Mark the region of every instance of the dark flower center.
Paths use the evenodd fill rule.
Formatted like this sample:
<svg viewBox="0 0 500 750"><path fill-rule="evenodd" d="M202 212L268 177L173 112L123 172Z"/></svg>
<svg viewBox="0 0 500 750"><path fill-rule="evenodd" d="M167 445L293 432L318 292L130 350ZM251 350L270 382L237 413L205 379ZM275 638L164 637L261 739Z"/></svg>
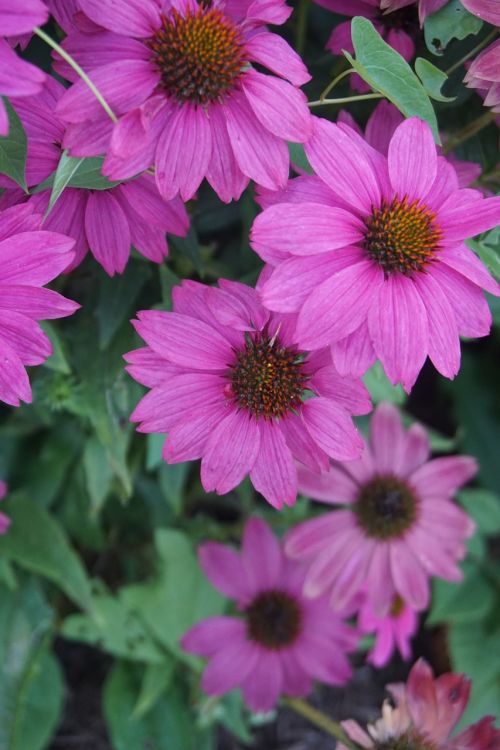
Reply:
<svg viewBox="0 0 500 750"><path fill-rule="evenodd" d="M270 649L277 650L290 645L295 641L301 631L302 615L299 604L292 596L285 592L277 590L272 590L259 593L246 610L247 622L247 633L250 639Z"/></svg>
<svg viewBox="0 0 500 750"><path fill-rule="evenodd" d="M309 376L304 371L304 356L295 349L283 347L275 335L272 339L264 332L253 335L247 334L245 349L236 352L236 362L231 367L228 373L230 384L227 390L228 394L233 396L240 408L250 411L255 417L278 418L296 409L300 406Z"/></svg>
<svg viewBox="0 0 500 750"><path fill-rule="evenodd" d="M392 475L388 475L375 478L361 488L357 501L353 507L357 517L358 524L368 536L376 539L387 540L402 536L413 524L417 517L417 502L412 492L408 486Z"/></svg>
<svg viewBox="0 0 500 750"><path fill-rule="evenodd" d="M394 272L410 275L416 271L423 271L438 250L441 233L435 222L436 215L417 200L410 203L406 197L402 201L395 196L390 204L383 200L380 208L373 207L371 216L365 219L366 230L364 244L369 256L382 267L387 276Z"/></svg>
<svg viewBox="0 0 500 750"><path fill-rule="evenodd" d="M200 105L219 100L223 94L233 87L245 64L243 47L240 33L236 26L218 9L201 5L194 12L189 10L186 16L181 16L175 8L168 16L162 16L162 25L148 44L154 53L154 62L161 72L161 84L167 93L182 103L189 101Z"/></svg>
<svg viewBox="0 0 500 750"><path fill-rule="evenodd" d="M376 750L437 750L437 746L433 743L420 735L415 730L411 729L396 737L390 738L382 742L375 743Z"/></svg>
<svg viewBox="0 0 500 750"><path fill-rule="evenodd" d="M420 28L418 16L417 6L413 5L388 13L379 11L377 15L377 19L388 31L393 29L404 31L409 35L416 38L420 35Z"/></svg>

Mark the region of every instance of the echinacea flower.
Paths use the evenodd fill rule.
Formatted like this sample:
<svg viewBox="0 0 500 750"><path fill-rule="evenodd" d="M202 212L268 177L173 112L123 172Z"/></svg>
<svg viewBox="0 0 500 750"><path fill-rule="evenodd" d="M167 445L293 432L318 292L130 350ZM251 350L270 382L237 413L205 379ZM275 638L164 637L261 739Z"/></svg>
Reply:
<svg viewBox="0 0 500 750"><path fill-rule="evenodd" d="M463 6L471 13L477 16L487 23L500 27L500 6L497 0L461 0Z"/></svg>
<svg viewBox="0 0 500 750"><path fill-rule="evenodd" d="M348 460L360 456L362 443L350 415L367 413L371 407L369 396L361 381L339 378L327 351L311 354L296 347L293 335L294 317L270 314L261 306L256 291L240 283L219 280L219 289L188 281L173 291L173 313L153 310L139 312L134 326L148 346L125 355L131 376L151 389L132 414L132 421L140 422L139 431L169 433L163 451L164 460L173 463L201 458L201 478L204 490L223 494L236 487L248 473L255 488L276 508L295 503L297 489L297 471L294 458L316 471L328 467L328 455Z"/></svg>
<svg viewBox="0 0 500 750"><path fill-rule="evenodd" d="M7 531L11 523L11 521L6 514L0 512L0 535L5 534ZM4 499L7 493L7 486L5 482L0 480L0 501Z"/></svg>
<svg viewBox="0 0 500 750"><path fill-rule="evenodd" d="M500 40L497 40L480 53L470 66L464 79L464 81L469 88L477 89L484 99L484 105L491 108L493 112L500 112Z"/></svg>
<svg viewBox="0 0 500 750"><path fill-rule="evenodd" d="M389 684L387 688L396 704L393 708L387 700L383 705L381 718L367 727L368 733L363 730L355 720L342 721L342 726L350 738L361 747L370 750L378 748L417 748L421 750L500 750L500 731L494 728L494 716L486 717L454 737L450 735L460 719L467 705L470 691L470 681L462 674L446 673L434 679L430 666L421 658L413 667L406 683ZM340 750L346 750L345 745L339 744Z"/></svg>
<svg viewBox="0 0 500 750"><path fill-rule="evenodd" d="M72 260L74 240L58 233L39 230L42 216L33 213L32 207L26 204L12 207L0 213L0 362L0 400L17 407L21 401L31 402L32 396L27 373L25 367L43 363L52 352L52 345L37 321L69 316L79 308L78 304L43 286L57 277Z"/></svg>
<svg viewBox="0 0 500 750"><path fill-rule="evenodd" d="M390 141L387 158L369 146L351 127L315 118L314 135L304 148L317 177L293 185L255 219L251 234L252 247L274 270L267 275L261 291L263 304L272 311L298 313L296 336L299 346L311 350L331 345L333 360L341 375L361 375L379 358L390 381L410 390L428 355L440 374L453 379L460 367L460 335L472 338L488 335L492 319L482 289L500 296L500 287L464 241L497 225L500 221L500 197L484 198L480 191L459 189L456 173L443 157L438 157L429 125L414 117L398 125Z"/></svg>
<svg viewBox="0 0 500 750"><path fill-rule="evenodd" d="M184 201L192 197L205 176L223 202L239 198L250 178L269 188L283 187L288 177L289 159L286 141L303 142L311 135L312 121L304 94L297 88L311 78L300 58L283 39L266 30L265 23L283 24L291 12L282 0L257 0L232 3L214 2L207 4L186 0L174 3L164 2L162 12L154 0L124 0L118 5L92 0L80 0L80 7L91 20L106 30L69 34L63 46L85 68L119 118L115 127L82 80L71 87L58 104L57 114L73 126L63 144L79 156L82 142L93 141L97 153L108 152L103 172L112 179L128 178L153 164L160 195L169 200L179 193ZM251 63L266 67L276 75L260 73ZM57 69L71 77L66 65Z"/></svg>
<svg viewBox="0 0 500 750"><path fill-rule="evenodd" d="M235 600L237 612L234 616L213 617L200 622L183 636L180 644L187 651L210 659L202 677L202 688L210 695L219 695L241 686L245 702L254 711L270 711L281 695L304 696L311 692L313 679L332 685L345 685L352 673L346 654L355 649L359 637L329 607L325 599L309 600L302 595L303 570L301 566L286 559L278 542L267 525L261 519L251 519L245 524L241 554L226 546L216 543L205 543L199 550L200 564L211 583L226 596Z"/></svg>
<svg viewBox="0 0 500 750"><path fill-rule="evenodd" d="M330 592L331 605L339 611L351 606L362 592L371 606L380 617L386 615L398 594L410 607L418 611L425 609L429 600L429 577L435 576L452 581L461 581L462 574L457 564L466 554L465 541L474 533L474 523L461 508L452 501L453 494L477 472L476 460L467 456L442 457L430 460L428 438L422 427L415 425L405 432L396 407L385 402L377 407L371 419L370 436L361 459L343 463L333 461L328 473L319 474L300 468L299 489L301 493L320 501L346 507L299 524L287 534L285 553L308 564L304 592L312 597Z"/></svg>
<svg viewBox="0 0 500 750"><path fill-rule="evenodd" d="M45 73L37 67L17 57L4 37L14 37L30 31L36 26L44 24L48 17L48 11L42 0L24 0L20 3L6 0L0 3L0 136L7 136L9 128L8 115L1 96L27 96L38 93L41 89L46 79Z"/></svg>
<svg viewBox="0 0 500 750"><path fill-rule="evenodd" d="M410 643L417 630L418 624L418 615L398 594L394 599L388 612L384 615L378 615L367 599L360 608L357 620L357 627L362 634L375 634L375 641L367 656L367 661L378 668L385 666L390 660L393 654L397 649L404 660L410 659L412 651Z"/></svg>
<svg viewBox="0 0 500 750"><path fill-rule="evenodd" d="M44 228L66 234L75 239L75 254L67 272L80 264L89 249L95 258L110 276L124 271L133 245L145 258L160 264L169 253L166 232L185 237L189 226L189 219L184 205L178 197L167 202L160 198L153 175L143 174L137 178L105 190L65 188L43 223ZM54 109L65 89L52 77L38 96L11 100L28 135L28 150L26 166L26 175L28 186L40 184L55 171L62 153L61 144L64 138L65 124L54 115ZM9 188L2 198L2 203L23 201L24 196L10 179L3 177L0 181L0 186ZM44 214L47 210L51 193L50 188L33 195L29 200L35 211Z"/></svg>

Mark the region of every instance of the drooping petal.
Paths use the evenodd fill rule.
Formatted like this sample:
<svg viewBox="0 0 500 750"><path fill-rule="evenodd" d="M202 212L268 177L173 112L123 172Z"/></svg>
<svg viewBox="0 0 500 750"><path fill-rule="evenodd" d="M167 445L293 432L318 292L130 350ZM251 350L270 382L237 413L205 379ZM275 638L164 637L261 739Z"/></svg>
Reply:
<svg viewBox="0 0 500 750"><path fill-rule="evenodd" d="M84 13L95 23L119 34L134 36L139 38L148 37L160 26L160 13L158 5L154 0L122 0L118 3L103 3L98 0L79 0L80 6Z"/></svg>
<svg viewBox="0 0 500 750"><path fill-rule="evenodd" d="M415 283L426 308L428 329L428 353L430 358L438 371L446 377L454 378L460 367L460 345L456 320L450 303L436 280L429 274L418 274Z"/></svg>
<svg viewBox="0 0 500 750"><path fill-rule="evenodd" d="M248 183L248 177L243 174L236 161L227 130L226 121L221 106L217 104L212 104L209 113L212 137L212 151L206 174L207 179L221 200L228 203L232 200L238 200Z"/></svg>
<svg viewBox="0 0 500 750"><path fill-rule="evenodd" d="M239 555L228 546L213 542L206 542L198 550L198 556L201 568L206 576L214 587L226 596L238 601L251 594L246 575L246 570Z"/></svg>
<svg viewBox="0 0 500 750"><path fill-rule="evenodd" d="M233 642L243 642L245 639L245 622L234 617L221 616L207 618L193 627L181 638L180 643L183 649L189 652L200 656L209 657L218 652L221 648L221 644Z"/></svg>
<svg viewBox="0 0 500 750"><path fill-rule="evenodd" d="M260 447L258 455L250 472L250 477L255 489L263 495L270 504L279 509L285 505L294 505L297 493L297 474L292 455L279 426L262 419L259 424L260 440Z"/></svg>
<svg viewBox="0 0 500 750"><path fill-rule="evenodd" d="M214 491L219 494L223 494L236 487L253 468L259 454L260 440L259 428L254 418L243 412L232 411L217 425L207 443L201 466L201 481L206 492Z"/></svg>
<svg viewBox="0 0 500 750"><path fill-rule="evenodd" d="M326 398L320 397L310 399L303 404L302 414L305 425L309 433L322 449L330 456L338 460L350 460L359 457L362 451L363 443L348 413L341 407Z"/></svg>
<svg viewBox="0 0 500 750"><path fill-rule="evenodd" d="M248 580L253 593L277 587L282 573L283 558L279 542L269 527L262 519L252 518L245 525L242 542L242 561L247 573Z"/></svg>
<svg viewBox="0 0 500 750"><path fill-rule="evenodd" d="M253 711L267 712L271 710L275 705L283 689L283 676L280 657L278 654L272 651L260 653L253 668L245 678L242 684L242 690L245 702Z"/></svg>
<svg viewBox="0 0 500 750"><path fill-rule="evenodd" d="M296 86L300 86L308 82L311 78L301 58L282 37L267 31L261 31L250 38L244 45L250 58L282 77L287 79Z"/></svg>
<svg viewBox="0 0 500 750"><path fill-rule="evenodd" d="M410 476L410 481L421 495L442 496L448 497L454 494L459 488L470 480L477 472L478 468L476 460L469 456L447 456L434 459L425 463L414 471Z"/></svg>
<svg viewBox="0 0 500 750"><path fill-rule="evenodd" d="M203 674L201 685L203 690L210 695L218 695L228 692L242 683L257 663L258 655L256 647L245 640L243 643L233 642L225 646L212 657Z"/></svg>
<svg viewBox="0 0 500 750"><path fill-rule="evenodd" d="M103 267L110 276L124 271L130 253L131 237L128 220L117 199L110 190L105 191L89 191L85 213L85 227L90 249L95 258Z"/></svg>
<svg viewBox="0 0 500 750"><path fill-rule="evenodd" d="M396 130L389 145L388 154L388 165L391 182L394 189L402 200L406 195L410 201L419 199L427 193L435 179L437 167L437 157L436 148L430 127L425 122L413 116L401 123Z"/></svg>
<svg viewBox="0 0 500 750"><path fill-rule="evenodd" d="M291 84L276 77L263 74L251 69L242 78L242 88L253 111L257 118L267 130L280 138L294 142L304 142L309 138L312 132L312 120L305 95Z"/></svg>

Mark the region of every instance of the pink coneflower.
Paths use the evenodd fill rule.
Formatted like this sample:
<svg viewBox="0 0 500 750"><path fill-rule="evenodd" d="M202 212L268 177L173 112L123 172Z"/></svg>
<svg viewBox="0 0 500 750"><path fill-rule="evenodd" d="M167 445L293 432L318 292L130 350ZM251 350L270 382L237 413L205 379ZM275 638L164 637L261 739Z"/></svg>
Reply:
<svg viewBox="0 0 500 750"><path fill-rule="evenodd" d="M86 69L120 119L115 128L84 83L79 81L62 98L57 109L60 116L74 126L64 142L77 155L90 134L98 153L107 150L104 172L113 179L129 178L154 163L159 192L168 200L179 193L184 201L192 197L205 176L223 201L239 198L250 178L271 189L285 186L289 163L286 141L303 142L311 135L312 122L305 97L297 87L311 78L299 57L282 38L267 32L265 23L283 24L291 12L281 0L258 0L224 4L218 0L208 4L185 0L172 5L165 1L162 13L154 0L144 0L140 3L124 0L117 6L91 0L80 0L81 9L95 22L107 30L87 34L71 33L63 45ZM251 66L253 62L268 68L278 75L265 75Z"/></svg>
<svg viewBox="0 0 500 750"><path fill-rule="evenodd" d="M453 379L460 367L460 335L472 338L488 335L492 318L481 289L500 295L500 287L463 240L497 226L500 220L500 197L485 199L479 191L459 189L456 173L443 157L438 157L429 126L415 117L407 120L396 128L389 145L387 158L373 149L348 126L315 118L314 135L304 148L318 178L310 177L280 196L283 202L271 206L255 219L251 235L253 247L264 260L276 267L262 287L262 303L271 310L298 313L296 336L300 346L309 350L330 345L334 362L341 375L362 375L378 357L392 383L401 383L409 391L428 355L441 374Z"/></svg>
<svg viewBox="0 0 500 750"><path fill-rule="evenodd" d="M34 26L42 25L48 20L48 10L40 0L23 0L23 2L2 2L0 6L0 136L7 136L9 128L8 116L1 96L26 96L38 93L41 89L46 78L44 73L37 67L18 58L9 45L2 37L14 37L31 31Z"/></svg>
<svg viewBox="0 0 500 750"><path fill-rule="evenodd" d="M80 306L57 293L42 287L59 275L72 260L74 240L55 232L39 231L41 216L34 214L31 206L24 204L0 212L0 357L2 364L0 371L0 400L14 406L19 406L20 401L32 402L31 390L25 366L42 364L52 352L51 343L36 321L69 316Z"/></svg>
<svg viewBox="0 0 500 750"><path fill-rule="evenodd" d="M431 667L421 658L412 668L406 684L400 683L386 686L396 705L392 707L388 701L384 702L381 719L367 727L368 734L353 720L343 721L342 725L348 736L355 742L368 750L384 747L397 748L418 748L422 750L498 750L500 746L500 731L493 726L494 717L486 717L454 737L449 737L462 715L469 700L470 682L464 675L447 673L434 679ZM346 750L345 746L339 745L342 750Z"/></svg>
<svg viewBox="0 0 500 750"><path fill-rule="evenodd" d="M130 419L141 423L140 431L168 433L163 453L164 460L174 463L201 458L201 479L205 490L226 493L238 485L248 473L254 486L276 508L295 503L297 490L297 472L294 457L315 471L328 467L328 455L348 460L360 456L362 443L350 416L371 411L369 396L361 381L340 378L332 365L328 351L311 353L297 349L293 337L294 317L270 314L262 307L254 290L240 283L219 280L219 289L188 281L173 291L174 312L142 311L133 326L148 345L126 355L129 373L137 380L152 389L137 406Z"/></svg>
<svg viewBox="0 0 500 750"><path fill-rule="evenodd" d="M495 26L500 26L500 6L497 0L461 0L462 3L467 10L473 14L476 15L483 20Z"/></svg>
<svg viewBox="0 0 500 750"><path fill-rule="evenodd" d="M497 40L483 51L478 56L471 64L464 79L464 81L468 87L478 89L480 94L483 96L485 106L490 107L493 112L500 112L500 40Z"/></svg>
<svg viewBox="0 0 500 750"><path fill-rule="evenodd" d="M311 692L313 679L332 685L344 685L352 674L346 654L355 649L359 637L329 607L325 599L309 600L302 595L303 570L301 566L285 559L279 544L267 525L261 519L250 519L245 525L241 555L221 544L207 542L199 550L200 564L212 584L227 597L235 600L238 615L209 618L196 625L182 637L181 644L186 651L208 658L209 662L203 674L202 687L209 695L219 695L241 686L245 702L254 711L270 711L281 695L304 696Z"/></svg>
<svg viewBox="0 0 500 750"><path fill-rule="evenodd" d="M44 222L44 228L66 234L76 239L75 256L67 272L79 265L89 250L109 275L123 272L129 258L132 244L144 257L160 264L169 253L165 232L184 237L188 231L189 221L185 207L178 197L166 202L159 196L153 175L144 174L134 180L107 190L65 189ZM26 167L27 186L38 185L56 170L62 152L61 145L66 127L54 114L54 109L65 89L54 79L50 79L41 93L35 97L11 100L28 135L28 153ZM52 190L47 189L32 196L30 200L35 211L45 214ZM11 198L8 189L2 199L3 203L22 200L23 196L10 180L0 177L0 186L15 188Z"/></svg>
<svg viewBox="0 0 500 750"><path fill-rule="evenodd" d="M289 532L285 547L286 553L309 564L304 593L313 597L330 591L332 606L338 610L350 607L363 590L370 605L380 617L387 613L398 595L417 612L427 607L429 597L429 576L435 576L453 581L461 581L462 575L456 563L466 555L465 541L473 533L474 523L451 499L456 490L477 472L475 459L465 456L446 457L430 460L427 434L416 424L405 432L395 406L385 403L378 406L371 420L370 437L361 459L345 463L333 462L327 474L317 474L302 468L299 474L299 489L301 493L326 503L347 505L345 509L326 514L298 525Z"/></svg>
<svg viewBox="0 0 500 750"><path fill-rule="evenodd" d="M1 512L0 513L0 536L6 533L11 523L11 521L8 516ZM5 482L0 480L0 501L4 499L7 493L8 488Z"/></svg>
<svg viewBox="0 0 500 750"><path fill-rule="evenodd" d="M368 655L367 660L377 668L385 666L390 660L393 654L397 649L405 661L411 658L411 640L417 631L418 623L418 615L412 608L408 606L400 596L396 596L387 614L382 616L378 615L367 599L360 608L357 621L357 627L362 634L375 634L375 642Z"/></svg>

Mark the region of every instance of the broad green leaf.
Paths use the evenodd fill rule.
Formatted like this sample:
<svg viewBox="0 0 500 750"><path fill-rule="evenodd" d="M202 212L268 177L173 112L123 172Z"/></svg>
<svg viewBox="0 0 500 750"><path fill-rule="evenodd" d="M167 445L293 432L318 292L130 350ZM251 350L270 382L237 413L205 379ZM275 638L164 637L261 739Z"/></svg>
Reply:
<svg viewBox="0 0 500 750"><path fill-rule="evenodd" d="M192 225L186 237L180 237L172 236L169 241L174 247L192 263L199 276L203 278L205 270L203 259L201 255L199 241L195 230Z"/></svg>
<svg viewBox="0 0 500 750"><path fill-rule="evenodd" d="M71 370L66 357L65 350L65 344L54 326L46 320L39 323L50 340L52 345L53 351L52 355L44 362L44 366L63 374L69 374Z"/></svg>
<svg viewBox="0 0 500 750"><path fill-rule="evenodd" d="M101 281L99 287L99 299L96 311L99 328L99 346L102 351L107 348L121 325L132 312L135 302L146 282L151 276L151 270L147 264L130 259L124 273L117 277L111 278L106 275Z"/></svg>
<svg viewBox="0 0 500 750"><path fill-rule="evenodd" d="M155 704L153 708L140 718L134 717L134 711L140 691L140 674L130 666L120 661L110 673L105 683L103 701L104 714L114 750L132 750L146 748L153 750L199 750L201 746L201 732L196 729L188 708L188 698L177 689L173 689L166 694Z"/></svg>
<svg viewBox="0 0 500 750"><path fill-rule="evenodd" d="M111 654L131 660L155 664L162 664L165 660L164 654L136 614L118 598L107 595L93 596L92 605L92 616L78 614L70 615L64 622L60 633L68 638L98 646Z"/></svg>
<svg viewBox="0 0 500 750"><path fill-rule="evenodd" d="M172 293L173 289L176 285L180 284L181 280L167 265L161 265L159 269L160 281L163 304L163 309L168 310L172 310L173 303L172 300Z"/></svg>
<svg viewBox="0 0 500 750"><path fill-rule="evenodd" d="M433 132L436 143L440 143L437 120L432 104L424 87L407 62L391 47L385 42L368 19L360 17L354 17L351 27L352 39L356 57L354 60L348 52L343 52L359 75L376 91L380 92L396 106L407 117L417 116L428 123Z"/></svg>
<svg viewBox="0 0 500 750"><path fill-rule="evenodd" d="M183 502L183 495L188 475L190 464L186 462L184 463L172 464L162 463L159 473L159 480L162 493L167 501L173 509L175 515L179 514L182 508Z"/></svg>
<svg viewBox="0 0 500 750"><path fill-rule="evenodd" d="M452 583L439 579L434 580L433 590L432 605L427 621L428 626L444 622L451 623L462 623L475 622L488 614L495 602L495 593L481 572L472 563L465 566L465 578L460 584Z"/></svg>
<svg viewBox="0 0 500 750"><path fill-rule="evenodd" d="M296 143L288 142L288 148L290 160L291 164L296 165L300 169L309 174L313 174L313 170L308 160L306 155L302 144Z"/></svg>
<svg viewBox="0 0 500 750"><path fill-rule="evenodd" d="M476 701L481 702L481 694L488 695L488 706L493 715L497 715L499 703L494 708L491 703L491 686L496 684L497 688L494 693L498 699L499 692L498 688L500 681L500 666L496 657L500 650L500 630L488 630L480 619L472 622L454 625L449 629L448 638L453 671L465 673L472 680L473 690L473 702L469 705L466 718L470 721L478 721L484 714L478 715L478 710L474 703ZM484 702L481 711L485 708Z"/></svg>
<svg viewBox="0 0 500 750"><path fill-rule="evenodd" d="M122 589L121 594L125 602L139 613L159 641L176 655L193 664L193 659L183 652L178 643L180 637L194 624L207 617L220 614L224 607L224 599L208 582L200 568L189 540L182 532L172 529L159 529L155 535L155 543L158 555L158 576L145 584L135 584Z"/></svg>
<svg viewBox="0 0 500 750"><path fill-rule="evenodd" d="M472 34L477 34L482 26L482 21L477 17L469 13L462 4L460 0L451 0L439 11L427 17L424 26L425 41L429 50L436 55L442 55L451 40L455 38L461 40Z"/></svg>
<svg viewBox="0 0 500 750"><path fill-rule="evenodd" d="M0 609L0 662L2 666L0 673L0 747L4 750L41 750L46 747L57 725L62 707L62 681L58 663L49 650L52 612L45 602L34 579L24 580L22 585L14 591L0 587L2 605Z"/></svg>
<svg viewBox="0 0 500 750"><path fill-rule="evenodd" d="M45 216L49 214L58 199L84 160L83 157L77 158L69 156L65 150L61 155L59 163L53 177L53 184L48 206Z"/></svg>
<svg viewBox="0 0 500 750"><path fill-rule="evenodd" d="M488 268L495 276L500 277L500 227L498 227L483 236L481 240L467 240L466 244L470 246Z"/></svg>
<svg viewBox="0 0 500 750"><path fill-rule="evenodd" d="M79 438L79 433L71 430L65 425L58 430L51 431L27 464L23 472L23 494L28 497L36 498L37 505L50 506L60 492L71 465L80 447Z"/></svg>
<svg viewBox="0 0 500 750"><path fill-rule="evenodd" d="M113 476L113 471L109 463L108 457L101 444L94 435L87 440L83 455L83 463L87 490L90 497L92 510L97 514L101 509L110 489Z"/></svg>
<svg viewBox="0 0 500 750"><path fill-rule="evenodd" d="M8 113L9 119L9 132L7 136L0 136L0 174L4 174L13 180L27 193L27 188L25 172L25 168L27 152L27 140L25 132L20 119L8 100L4 96L3 101Z"/></svg>
<svg viewBox="0 0 500 750"><path fill-rule="evenodd" d="M57 196L52 205L59 197L63 189L69 187L96 190L108 190L120 184L120 181L111 181L101 174L104 157L96 157L78 158L66 156L63 161L64 154L63 154L57 170L44 181L37 186L32 192L38 193L49 188L56 189L56 180L62 160L61 174L58 181L57 190Z"/></svg>
<svg viewBox="0 0 500 750"><path fill-rule="evenodd" d="M500 498L496 494L485 489L472 489L465 489L458 493L458 499L467 512L475 520L479 532L488 535L500 533Z"/></svg>
<svg viewBox="0 0 500 750"><path fill-rule="evenodd" d="M146 436L147 451L146 460L146 468L149 470L153 470L159 467L162 463L162 450L166 438L166 434L156 433L151 433Z"/></svg>
<svg viewBox="0 0 500 750"><path fill-rule="evenodd" d="M140 691L133 713L133 718L140 719L152 709L169 686L172 680L174 669L174 660L170 658L166 658L161 664L151 664L147 666L144 673Z"/></svg>
<svg viewBox="0 0 500 750"><path fill-rule="evenodd" d="M49 513L34 500L30 500L20 495L11 494L2 504L12 521L9 533L0 537L0 553L24 568L37 573L49 579L62 589L68 597L84 609L92 607L90 585L80 559L71 547L61 526Z"/></svg>
<svg viewBox="0 0 500 750"><path fill-rule="evenodd" d="M363 378L365 384L368 389L375 404L381 401L389 401L398 404L403 404L406 398L403 388L399 385L393 386L388 379L380 362L376 362L366 373Z"/></svg>
<svg viewBox="0 0 500 750"><path fill-rule="evenodd" d="M415 70L428 94L434 100L442 102L449 102L454 101L457 97L444 96L441 92L442 88L448 79L447 75L429 61L423 58L417 58L415 62Z"/></svg>

